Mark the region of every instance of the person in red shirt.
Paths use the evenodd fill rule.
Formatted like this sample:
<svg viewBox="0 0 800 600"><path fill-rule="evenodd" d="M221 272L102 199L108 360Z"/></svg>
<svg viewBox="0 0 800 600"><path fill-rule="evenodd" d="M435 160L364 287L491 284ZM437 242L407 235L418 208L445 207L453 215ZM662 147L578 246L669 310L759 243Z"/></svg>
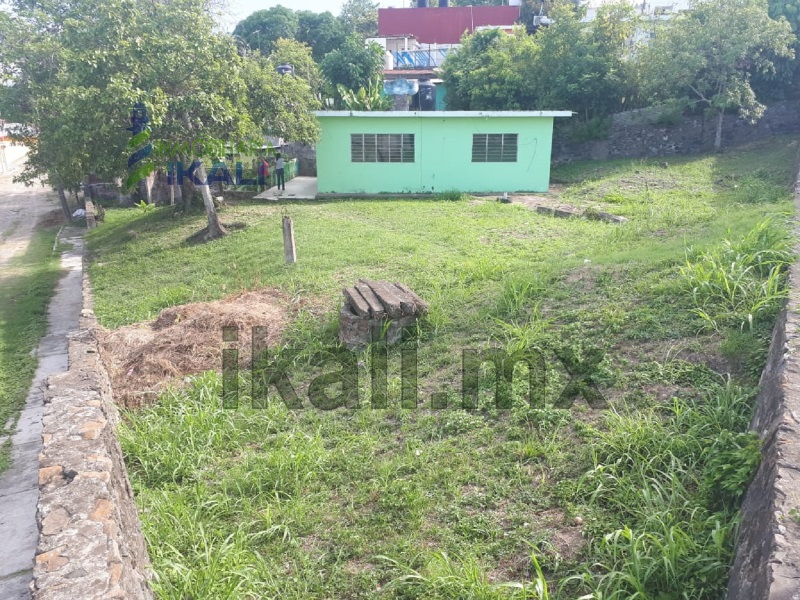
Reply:
<svg viewBox="0 0 800 600"><path fill-rule="evenodd" d="M264 156L259 156L259 163L258 172L259 176L258 180L259 186L259 190L262 191L270 187L270 177L269 164Z"/></svg>

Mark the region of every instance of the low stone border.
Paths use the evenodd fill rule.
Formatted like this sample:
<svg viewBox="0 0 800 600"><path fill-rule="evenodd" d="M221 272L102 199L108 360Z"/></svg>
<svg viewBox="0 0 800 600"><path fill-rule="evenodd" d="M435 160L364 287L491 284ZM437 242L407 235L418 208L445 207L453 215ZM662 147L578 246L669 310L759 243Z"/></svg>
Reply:
<svg viewBox="0 0 800 600"><path fill-rule="evenodd" d="M32 587L34 600L86 600L120 598L131 600L149 600L154 597L149 585L150 564L120 447L115 435L118 414L112 400L110 383L98 352L94 315L90 309L84 309L81 316L81 328L69 340L69 371L48 379L43 418L43 448L40 458L37 521L40 530ZM84 305L91 300L84 277Z"/></svg>
<svg viewBox="0 0 800 600"><path fill-rule="evenodd" d="M96 219L95 208L94 203L90 200L85 200L85 208L87 229L92 229L96 227Z"/></svg>
<svg viewBox="0 0 800 600"><path fill-rule="evenodd" d="M585 210L569 205L554 206L532 205L538 213L561 218L583 218L620 224L628 222L628 218L591 208Z"/></svg>
<svg viewBox="0 0 800 600"><path fill-rule="evenodd" d="M789 270L789 298L775 325L767 363L762 374L756 408L751 426L762 438L762 462L743 502L741 523L734 564L730 574L727 600L800 600L800 263L795 262ZM795 217L800 219L800 176L795 187ZM795 225L796 233L800 237L800 220Z"/></svg>

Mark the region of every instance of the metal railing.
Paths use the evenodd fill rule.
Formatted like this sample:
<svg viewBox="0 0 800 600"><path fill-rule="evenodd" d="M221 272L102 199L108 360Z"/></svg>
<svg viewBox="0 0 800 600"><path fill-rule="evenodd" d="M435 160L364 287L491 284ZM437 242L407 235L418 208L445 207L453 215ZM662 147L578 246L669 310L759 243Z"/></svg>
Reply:
<svg viewBox="0 0 800 600"><path fill-rule="evenodd" d="M445 58L452 49L446 48L441 49L396 51L392 52L394 60L395 69L421 69L432 68L441 66Z"/></svg>

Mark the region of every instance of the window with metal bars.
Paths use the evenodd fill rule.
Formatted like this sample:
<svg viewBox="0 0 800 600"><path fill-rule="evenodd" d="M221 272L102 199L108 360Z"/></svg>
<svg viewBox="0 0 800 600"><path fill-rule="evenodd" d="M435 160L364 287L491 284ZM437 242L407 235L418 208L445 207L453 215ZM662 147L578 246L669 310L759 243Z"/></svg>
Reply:
<svg viewBox="0 0 800 600"><path fill-rule="evenodd" d="M415 134L351 134L351 161L361 163L387 162L396 163L415 163Z"/></svg>
<svg viewBox="0 0 800 600"><path fill-rule="evenodd" d="M472 157L472 162L517 162L518 134L473 134Z"/></svg>

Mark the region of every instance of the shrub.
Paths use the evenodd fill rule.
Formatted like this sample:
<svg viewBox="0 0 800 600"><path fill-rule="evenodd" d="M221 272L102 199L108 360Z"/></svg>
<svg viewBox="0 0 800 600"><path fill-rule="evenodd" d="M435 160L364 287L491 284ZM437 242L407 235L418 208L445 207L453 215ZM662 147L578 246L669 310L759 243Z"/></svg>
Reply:
<svg viewBox="0 0 800 600"><path fill-rule="evenodd" d="M577 125L573 129L571 135L574 142L581 143L591 141L597 141L607 139L612 122L610 118L595 117Z"/></svg>
<svg viewBox="0 0 800 600"><path fill-rule="evenodd" d="M719 248L700 253L687 252L686 264L680 269L686 291L690 293L695 305L694 312L715 329L728 325L743 327L747 323L751 328L758 319L773 317L787 293L784 272L791 259L787 235L775 228L769 219L759 223L749 232L739 240L726 239Z"/></svg>

